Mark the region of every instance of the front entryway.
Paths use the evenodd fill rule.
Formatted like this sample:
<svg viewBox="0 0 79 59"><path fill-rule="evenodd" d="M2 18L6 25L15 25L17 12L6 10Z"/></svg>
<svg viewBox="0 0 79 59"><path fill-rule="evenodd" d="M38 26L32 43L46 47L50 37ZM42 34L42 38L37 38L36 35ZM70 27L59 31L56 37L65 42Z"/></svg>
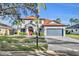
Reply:
<svg viewBox="0 0 79 59"><path fill-rule="evenodd" d="M29 26L31 27L28 27L28 29L29 35L33 35L33 27Z"/></svg>

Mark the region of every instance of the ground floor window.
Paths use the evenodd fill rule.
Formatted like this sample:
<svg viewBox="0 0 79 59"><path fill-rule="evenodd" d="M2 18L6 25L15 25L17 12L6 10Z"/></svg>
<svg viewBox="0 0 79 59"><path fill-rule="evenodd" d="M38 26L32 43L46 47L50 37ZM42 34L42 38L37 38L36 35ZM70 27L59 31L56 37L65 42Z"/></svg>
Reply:
<svg viewBox="0 0 79 59"><path fill-rule="evenodd" d="M25 32L26 30L25 29L21 29L21 32Z"/></svg>

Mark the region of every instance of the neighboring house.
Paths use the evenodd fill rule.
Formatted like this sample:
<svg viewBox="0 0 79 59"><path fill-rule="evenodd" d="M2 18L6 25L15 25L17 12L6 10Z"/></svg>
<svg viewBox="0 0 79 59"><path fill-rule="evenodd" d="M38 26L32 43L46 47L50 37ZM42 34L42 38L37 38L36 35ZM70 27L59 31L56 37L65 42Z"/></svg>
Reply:
<svg viewBox="0 0 79 59"><path fill-rule="evenodd" d="M46 18L40 18L40 20L41 20L39 25L40 27L43 26L42 30L42 34L43 32L45 36L65 36L65 25L59 23L54 20L44 19ZM29 35L33 35L31 34L36 32L36 24L34 20L37 18L34 16L29 16L25 18L22 18L22 20L26 21L21 25L21 29L19 29L19 32L26 32L28 36Z"/></svg>
<svg viewBox="0 0 79 59"><path fill-rule="evenodd" d="M77 25L73 25L66 28L67 33L72 34L79 34L79 24L75 24Z"/></svg>
<svg viewBox="0 0 79 59"><path fill-rule="evenodd" d="M0 22L0 35L10 35L12 30L12 28L11 27L4 24L1 24Z"/></svg>

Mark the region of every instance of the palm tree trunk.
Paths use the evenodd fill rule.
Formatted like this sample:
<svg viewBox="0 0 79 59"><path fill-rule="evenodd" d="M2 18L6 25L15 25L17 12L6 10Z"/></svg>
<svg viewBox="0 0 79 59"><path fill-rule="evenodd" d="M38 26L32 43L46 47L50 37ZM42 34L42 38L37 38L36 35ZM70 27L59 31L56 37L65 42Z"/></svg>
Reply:
<svg viewBox="0 0 79 59"><path fill-rule="evenodd" d="M39 4L37 8L38 8L38 13L36 14L37 18L37 29L36 40L36 45L38 50L38 46L39 34Z"/></svg>
<svg viewBox="0 0 79 59"><path fill-rule="evenodd" d="M37 14L37 28L36 39L36 44L38 50L38 46L39 34L39 16Z"/></svg>

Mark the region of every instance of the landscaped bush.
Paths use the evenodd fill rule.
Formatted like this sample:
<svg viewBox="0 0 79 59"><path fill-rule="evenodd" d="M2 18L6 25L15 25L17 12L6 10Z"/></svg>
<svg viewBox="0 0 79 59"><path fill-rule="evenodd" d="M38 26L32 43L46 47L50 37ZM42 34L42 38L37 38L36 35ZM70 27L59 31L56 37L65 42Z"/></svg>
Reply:
<svg viewBox="0 0 79 59"><path fill-rule="evenodd" d="M40 32L40 36L44 36L44 33L42 32ZM33 33L33 35L36 35L36 33Z"/></svg>
<svg viewBox="0 0 79 59"><path fill-rule="evenodd" d="M26 42L29 43L33 43L33 40L31 39L27 39Z"/></svg>
<svg viewBox="0 0 79 59"><path fill-rule="evenodd" d="M27 35L26 32L21 32L18 34L23 35Z"/></svg>
<svg viewBox="0 0 79 59"><path fill-rule="evenodd" d="M0 37L0 42L7 41L5 42L12 43L12 42L16 43L19 41L13 38L7 37Z"/></svg>
<svg viewBox="0 0 79 59"><path fill-rule="evenodd" d="M35 38L25 38L25 37L21 37L21 38L19 36L18 37L6 37L6 36L2 36L0 37L0 42L2 42L2 41L7 41L8 43L33 43L33 42L36 42L36 39ZM45 38L39 38L39 40L38 40L39 42L46 42ZM19 37L19 38L18 38Z"/></svg>
<svg viewBox="0 0 79 59"><path fill-rule="evenodd" d="M33 51L33 48L29 47L31 46L22 45L18 45L16 46L18 51Z"/></svg>
<svg viewBox="0 0 79 59"><path fill-rule="evenodd" d="M33 40L31 39L26 39L28 38L24 39L19 39L19 42L22 43L33 43Z"/></svg>
<svg viewBox="0 0 79 59"><path fill-rule="evenodd" d="M42 49L43 51L42 46L45 50L46 49L48 48L47 44L40 44L39 43L38 48L37 47L35 44L29 45L23 45L25 44L20 45L7 43L0 43L0 50L3 51L34 51L35 49Z"/></svg>
<svg viewBox="0 0 79 59"><path fill-rule="evenodd" d="M44 36L44 33L42 32L40 32L40 36Z"/></svg>
<svg viewBox="0 0 79 59"><path fill-rule="evenodd" d="M0 42L0 50L3 51L17 51L17 47L13 45L9 44L11 43L6 42L2 42L1 44Z"/></svg>

